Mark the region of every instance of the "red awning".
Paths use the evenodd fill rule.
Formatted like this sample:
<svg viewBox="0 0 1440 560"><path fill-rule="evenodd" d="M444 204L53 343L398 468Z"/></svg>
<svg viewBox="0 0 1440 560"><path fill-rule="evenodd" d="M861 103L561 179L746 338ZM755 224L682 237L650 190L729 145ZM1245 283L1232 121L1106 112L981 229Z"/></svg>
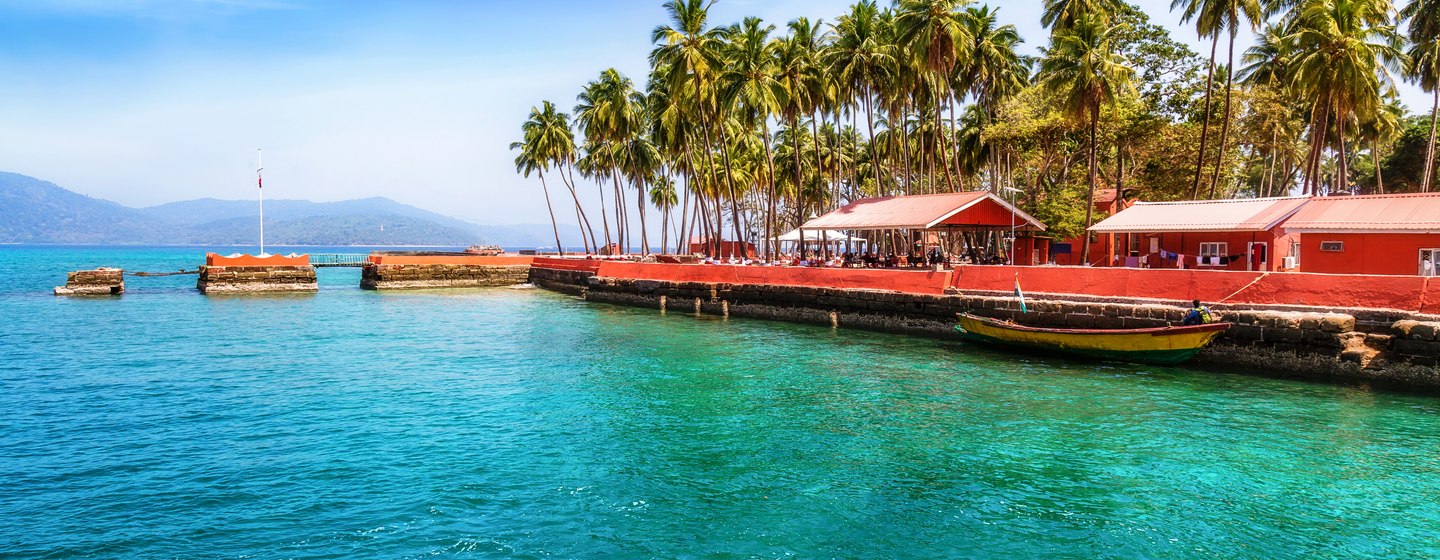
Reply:
<svg viewBox="0 0 1440 560"><path fill-rule="evenodd" d="M1101 233L1141 233L1207 231L1268 231L1298 211L1309 200L1304 197L1278 197L1273 198L1162 202L1139 202L1092 226L1089 231Z"/></svg>
<svg viewBox="0 0 1440 560"><path fill-rule="evenodd" d="M972 191L957 193L882 197L857 200L839 209L809 221L800 227L804 230L876 230L899 229L929 229L945 227L983 227L1008 228L1014 224L1018 229L1045 230L1046 226L1026 213L1015 208L1000 198L987 191Z"/></svg>
<svg viewBox="0 0 1440 560"><path fill-rule="evenodd" d="M1405 194L1321 197L1312 199L1298 212L1285 223L1286 231L1319 233L1376 232L1440 233L1440 193L1423 194Z"/></svg>

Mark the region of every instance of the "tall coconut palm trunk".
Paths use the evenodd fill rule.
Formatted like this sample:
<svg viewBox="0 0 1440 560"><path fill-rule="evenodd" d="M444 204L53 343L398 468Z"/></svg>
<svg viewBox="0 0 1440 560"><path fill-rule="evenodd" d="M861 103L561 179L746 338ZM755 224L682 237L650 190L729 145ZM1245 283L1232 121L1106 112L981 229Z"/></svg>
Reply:
<svg viewBox="0 0 1440 560"><path fill-rule="evenodd" d="M1212 45L1207 72L1206 92L1202 109L1204 115L1199 150L1196 160L1196 166L1192 191L1190 198L1197 199L1204 167L1206 147L1210 122L1210 105L1213 87L1213 78L1215 61L1218 45L1219 34L1217 32L1212 39Z"/></svg>
<svg viewBox="0 0 1440 560"><path fill-rule="evenodd" d="M637 207L639 216L640 224L639 230L642 255L649 255L651 252L648 243L646 220L646 205L644 196L646 191L646 183L644 180L637 182Z"/></svg>
<svg viewBox="0 0 1440 560"><path fill-rule="evenodd" d="M945 151L946 135L943 130L940 115L942 109L939 88L939 83L932 90L933 95L934 111L933 123L935 127L935 137L938 150L936 157L944 171L948 192L956 192L954 180L951 174L951 162Z"/></svg>
<svg viewBox="0 0 1440 560"><path fill-rule="evenodd" d="M877 194L881 192L882 185L880 177L880 167L874 141L874 119L871 95L867 92L863 97L867 119L868 143L871 161L871 165Z"/></svg>
<svg viewBox="0 0 1440 560"><path fill-rule="evenodd" d="M562 168L561 178L572 196L579 223L583 229L581 237L585 252L589 253L598 247L595 240L594 231L579 199L573 176L573 161Z"/></svg>
<svg viewBox="0 0 1440 560"><path fill-rule="evenodd" d="M1440 115L1440 83L1437 86L1432 94L1433 99L1429 138L1428 140L1424 170L1424 174L1422 180L1422 192L1429 192L1433 175L1434 167L1437 120L1437 115Z"/></svg>
<svg viewBox="0 0 1440 560"><path fill-rule="evenodd" d="M1236 34L1232 31L1229 39L1225 97L1225 108L1219 140L1215 168L1212 175L1208 198L1214 199L1225 156L1225 150L1231 121L1233 70L1233 59Z"/></svg>
<svg viewBox="0 0 1440 560"><path fill-rule="evenodd" d="M538 168L537 172L542 183L542 188L547 206L547 210L552 222L552 229L556 243L557 250L560 255L564 256L564 248L560 241L560 237L558 231L558 225L548 191L548 186L545 177L543 168Z"/></svg>
<svg viewBox="0 0 1440 560"><path fill-rule="evenodd" d="M1099 103L1092 105L1091 111L1092 115L1088 153L1089 165L1089 186L1087 194L1085 228L1082 234L1082 263L1089 264L1089 229L1093 225L1094 193L1098 170L1097 161L1097 151L1096 147L1099 115Z"/></svg>
<svg viewBox="0 0 1440 560"><path fill-rule="evenodd" d="M1377 185L1377 194L1384 194L1383 178L1380 163L1379 150L1380 152L1378 141L1372 141L1372 151L1371 149L1372 164L1375 170Z"/></svg>
<svg viewBox="0 0 1440 560"><path fill-rule="evenodd" d="M598 252L603 253L610 250L613 240L611 235L605 201L605 194L603 188L603 179L597 176L597 191L599 195L599 201L602 217L602 227L604 235L605 245L603 250Z"/></svg>

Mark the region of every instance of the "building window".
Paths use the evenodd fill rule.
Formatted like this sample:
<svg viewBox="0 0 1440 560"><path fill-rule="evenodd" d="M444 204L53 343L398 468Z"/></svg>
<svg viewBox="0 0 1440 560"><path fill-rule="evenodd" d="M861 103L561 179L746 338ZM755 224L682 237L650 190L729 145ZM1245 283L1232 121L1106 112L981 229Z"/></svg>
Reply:
<svg viewBox="0 0 1440 560"><path fill-rule="evenodd" d="M1300 264L1301 244L1299 241L1291 241L1290 246L1289 258L1292 259L1290 268L1298 268Z"/></svg>
<svg viewBox="0 0 1440 560"><path fill-rule="evenodd" d="M1420 267L1419 274L1423 276L1435 276L1440 275L1440 248L1420 249Z"/></svg>
<svg viewBox="0 0 1440 560"><path fill-rule="evenodd" d="M1322 241L1320 244L1320 251L1329 252L1343 252L1344 248L1344 244L1343 241Z"/></svg>
<svg viewBox="0 0 1440 560"><path fill-rule="evenodd" d="M1225 242L1209 242L1205 243L1200 243L1199 265L1220 266L1228 263L1223 262L1228 253L1228 244Z"/></svg>

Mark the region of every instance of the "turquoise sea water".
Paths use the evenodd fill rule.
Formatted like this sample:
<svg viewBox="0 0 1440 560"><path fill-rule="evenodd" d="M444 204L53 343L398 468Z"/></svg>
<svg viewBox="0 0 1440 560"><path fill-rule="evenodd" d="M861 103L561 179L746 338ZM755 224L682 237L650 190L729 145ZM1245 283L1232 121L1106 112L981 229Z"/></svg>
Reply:
<svg viewBox="0 0 1440 560"><path fill-rule="evenodd" d="M385 293L361 291L356 269L321 270L321 293L303 296L204 297L193 291L194 276L127 279L129 293L120 298L70 299L48 295L67 270L109 264L135 270L172 270L199 264L201 249L0 247L0 558L416 558L420 557L593 558L1265 558L1440 557L1440 401L1433 397L1180 369L1026 357L950 342L761 321L731 320L600 305L537 290L498 289Z"/></svg>

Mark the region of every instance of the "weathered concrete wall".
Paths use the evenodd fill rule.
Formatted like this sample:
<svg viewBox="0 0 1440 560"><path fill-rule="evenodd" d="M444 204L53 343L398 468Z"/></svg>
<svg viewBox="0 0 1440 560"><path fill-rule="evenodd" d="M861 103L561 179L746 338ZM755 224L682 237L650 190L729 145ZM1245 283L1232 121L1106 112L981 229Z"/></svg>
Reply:
<svg viewBox="0 0 1440 560"><path fill-rule="evenodd" d="M1121 328L1162 326L1181 321L1185 308L1175 305L1054 300L1028 300L1029 313L1021 313L1016 298L1001 295L949 293L942 295L913 294L876 290L626 279L598 276L584 272L535 270L531 275L537 285L581 294L590 301L665 309L670 312L687 312L771 319L958 339L955 314L964 311L991 317L1020 320L1033 325L1078 328ZM1211 308L1235 326L1197 357L1197 362L1249 371L1326 378L1377 380L1415 386L1440 387L1440 319L1387 311L1344 313L1227 307L1218 304Z"/></svg>
<svg viewBox="0 0 1440 560"><path fill-rule="evenodd" d="M66 285L54 287L54 294L58 296L101 295L118 295L124 293L123 269L111 268L99 268L91 270L81 270L67 273Z"/></svg>
<svg viewBox="0 0 1440 560"><path fill-rule="evenodd" d="M376 290L508 286L528 282L530 269L529 265L505 265L499 266L452 264L373 264L365 265L362 271L361 288Z"/></svg>
<svg viewBox="0 0 1440 560"><path fill-rule="evenodd" d="M313 266L201 266L196 286L202 293L211 294L297 292L313 292L319 290Z"/></svg>

